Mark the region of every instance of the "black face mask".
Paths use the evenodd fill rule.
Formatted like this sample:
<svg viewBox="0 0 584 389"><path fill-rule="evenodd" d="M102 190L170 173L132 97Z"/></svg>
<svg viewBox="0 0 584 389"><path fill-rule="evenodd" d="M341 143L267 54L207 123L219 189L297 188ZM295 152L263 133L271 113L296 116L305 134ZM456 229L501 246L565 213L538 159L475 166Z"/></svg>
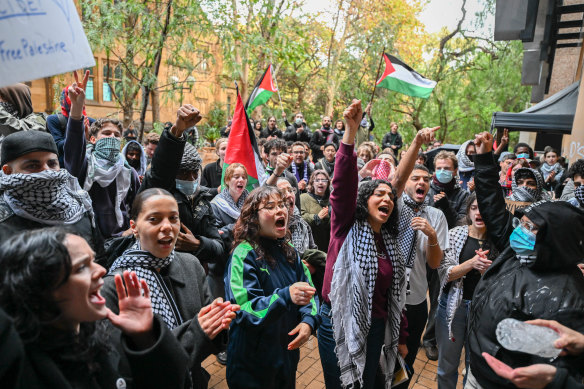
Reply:
<svg viewBox="0 0 584 389"><path fill-rule="evenodd" d="M140 161L139 159L127 159L128 164L136 170L139 170L141 166Z"/></svg>
<svg viewBox="0 0 584 389"><path fill-rule="evenodd" d="M472 155L467 155L467 157L468 157L470 161L474 163L475 155L476 154L470 154Z"/></svg>

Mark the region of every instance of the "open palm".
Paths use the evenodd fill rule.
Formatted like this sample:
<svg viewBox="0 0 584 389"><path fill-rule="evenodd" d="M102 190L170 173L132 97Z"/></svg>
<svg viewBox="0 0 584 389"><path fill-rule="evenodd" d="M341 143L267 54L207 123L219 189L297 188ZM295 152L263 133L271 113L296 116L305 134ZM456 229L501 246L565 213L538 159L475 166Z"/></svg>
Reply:
<svg viewBox="0 0 584 389"><path fill-rule="evenodd" d="M121 275L115 275L115 283L118 296L119 314L117 315L108 309L108 318L115 326L119 328L127 335L133 335L142 334L151 331L153 327L153 313L148 286L145 280L139 280L135 272L124 271L123 276L123 281Z"/></svg>

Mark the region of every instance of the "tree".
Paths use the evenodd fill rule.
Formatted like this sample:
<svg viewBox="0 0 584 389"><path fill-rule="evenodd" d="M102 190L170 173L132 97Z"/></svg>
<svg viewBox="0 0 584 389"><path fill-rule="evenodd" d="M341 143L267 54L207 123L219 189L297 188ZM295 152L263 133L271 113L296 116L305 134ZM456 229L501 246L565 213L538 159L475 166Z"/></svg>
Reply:
<svg viewBox="0 0 584 389"><path fill-rule="evenodd" d="M179 72L189 75L197 65L196 61L202 58L207 58L211 55L197 48L197 42L208 30L208 20L196 0L128 0L122 1L100 0L84 0L82 4L84 26L89 42L94 50L106 52L107 58L105 80L113 96L122 109L124 118L124 125L128 126L132 121L137 99L141 100L140 111L139 139L142 139L146 114L151 93L167 85L158 86L158 79L162 61ZM180 82L186 82L186 78Z"/></svg>

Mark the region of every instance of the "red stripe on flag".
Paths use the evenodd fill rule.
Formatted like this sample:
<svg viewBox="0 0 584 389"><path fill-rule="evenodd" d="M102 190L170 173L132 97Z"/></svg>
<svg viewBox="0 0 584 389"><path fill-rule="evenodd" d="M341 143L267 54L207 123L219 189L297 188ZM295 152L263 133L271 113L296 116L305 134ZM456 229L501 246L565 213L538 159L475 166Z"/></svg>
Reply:
<svg viewBox="0 0 584 389"><path fill-rule="evenodd" d="M249 176L259 179L255 163L254 150L251 143L250 135L251 129L245 112L243 103L240 95L238 92L234 115L232 121L232 125L228 140L228 144L225 156L225 163L229 164L234 163L240 163L244 165Z"/></svg>
<svg viewBox="0 0 584 389"><path fill-rule="evenodd" d="M385 78L392 73L395 72L395 69L392 64L390 60L386 54L384 53L383 52L383 57L385 61L386 66L384 72L380 78L381 79L377 80L376 84L378 84Z"/></svg>
<svg viewBox="0 0 584 389"><path fill-rule="evenodd" d="M259 86L259 88L270 91L271 92L277 92L277 88L275 86L273 81L272 72L273 67L274 66L270 65L267 70L265 75L262 80Z"/></svg>

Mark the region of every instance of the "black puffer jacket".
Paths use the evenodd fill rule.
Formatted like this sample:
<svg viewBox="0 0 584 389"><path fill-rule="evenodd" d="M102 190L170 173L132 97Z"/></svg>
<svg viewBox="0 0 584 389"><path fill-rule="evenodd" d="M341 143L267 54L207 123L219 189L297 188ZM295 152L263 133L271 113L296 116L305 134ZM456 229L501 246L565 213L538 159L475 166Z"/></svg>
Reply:
<svg viewBox="0 0 584 389"><path fill-rule="evenodd" d="M224 246L216 225L210 202L213 196L206 187L201 187L197 194L190 200L182 193L176 189L175 178L178 172L184 150L185 140L177 138L165 130L161 135L160 140L153 157L150 170L146 173L139 191L155 187L162 188L172 193L178 204L180 219L201 243L199 249L191 254L195 255L201 262L214 262L223 256Z"/></svg>
<svg viewBox="0 0 584 389"><path fill-rule="evenodd" d="M512 231L512 215L506 211L504 198L498 183L498 167L495 163L492 154L488 153L475 156L475 177L477 198L482 217L486 224L489 237L501 253L486 272L475 290L469 321L469 348L472 372L481 386L487 389L514 388L511 383L495 374L485 362L480 353L487 352L514 368L540 363L550 363L549 360L528 354L506 350L498 344L495 333L497 324L502 320L510 317L523 321L537 318L555 320L579 332L584 332L584 277L576 265L584 256L584 212L564 202L547 202L527 209L525 215L539 227L535 244L536 260L530 265L522 265L509 245L509 237ZM557 358L552 364L559 368L564 368L574 377L584 374L584 356L574 357Z"/></svg>
<svg viewBox="0 0 584 389"><path fill-rule="evenodd" d="M455 187L450 190L446 190L442 188L434 182L432 182L427 196L429 199L429 205L440 209L444 214L448 224L448 228L451 229L455 227L460 219L464 219L466 216L466 204L469 194L467 191L458 186ZM442 192L444 192L446 196L437 202L434 202L434 196Z"/></svg>

